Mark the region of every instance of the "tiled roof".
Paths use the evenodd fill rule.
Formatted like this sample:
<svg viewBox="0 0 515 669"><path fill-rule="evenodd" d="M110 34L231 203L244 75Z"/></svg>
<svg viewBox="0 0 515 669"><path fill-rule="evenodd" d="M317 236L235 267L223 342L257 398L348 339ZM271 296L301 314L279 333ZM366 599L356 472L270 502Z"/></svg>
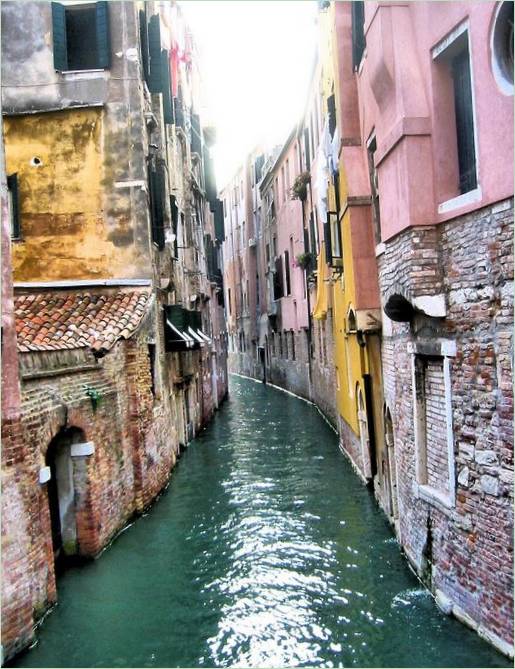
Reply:
<svg viewBox="0 0 515 669"><path fill-rule="evenodd" d="M150 289L130 289L84 291L56 290L26 294L15 294L15 314L18 349L22 352L73 349L88 347L96 351L111 349L115 342L121 338L127 339L135 332L147 311L151 293Z"/></svg>

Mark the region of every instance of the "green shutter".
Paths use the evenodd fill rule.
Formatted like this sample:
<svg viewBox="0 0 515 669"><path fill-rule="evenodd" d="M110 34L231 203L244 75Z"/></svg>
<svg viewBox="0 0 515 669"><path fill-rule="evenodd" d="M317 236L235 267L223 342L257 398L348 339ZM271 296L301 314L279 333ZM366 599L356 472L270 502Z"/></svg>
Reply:
<svg viewBox="0 0 515 669"><path fill-rule="evenodd" d="M139 19L140 39L140 43L142 63L143 75L146 82L149 83L149 62L148 39L147 25L146 18L144 10L139 10Z"/></svg>
<svg viewBox="0 0 515 669"><path fill-rule="evenodd" d="M97 50L97 64L99 68L105 69L109 69L110 65L110 48L109 27L108 6L108 2L104 0L96 2L96 28Z"/></svg>
<svg viewBox="0 0 515 669"><path fill-rule="evenodd" d="M172 103L170 74L169 53L167 50L163 49L161 52L161 75L163 99L163 106L164 122L168 124L173 124L174 121Z"/></svg>
<svg viewBox="0 0 515 669"><path fill-rule="evenodd" d="M19 201L19 195L17 173L7 176L7 187L10 192L12 209L11 214L11 237L14 239L21 239L21 225Z"/></svg>
<svg viewBox="0 0 515 669"><path fill-rule="evenodd" d="M160 25L160 19L159 15L154 15L150 18L148 35L149 43L150 67L149 89L151 93L158 93L162 91L161 62L161 48Z"/></svg>
<svg viewBox="0 0 515 669"><path fill-rule="evenodd" d="M53 40L54 66L55 70L59 71L68 70L67 52L66 29L65 7L59 3L55 2L52 2L52 20Z"/></svg>

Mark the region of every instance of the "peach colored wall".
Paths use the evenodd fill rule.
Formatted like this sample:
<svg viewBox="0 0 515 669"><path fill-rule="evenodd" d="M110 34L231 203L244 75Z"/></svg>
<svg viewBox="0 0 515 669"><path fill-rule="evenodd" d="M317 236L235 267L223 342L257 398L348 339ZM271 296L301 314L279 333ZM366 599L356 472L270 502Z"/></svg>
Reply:
<svg viewBox="0 0 515 669"><path fill-rule="evenodd" d="M382 239L387 240L410 225L420 225L443 221L513 195L513 96L505 94L499 90L491 69L490 35L497 4L492 2L410 3L402 6L384 3L365 2L366 55L357 77L360 105L362 136L366 140L375 128L378 149L377 154L381 201ZM472 80L476 126L478 166L478 182L481 189L481 199L443 214L438 214L438 205L456 195L456 142L454 128L452 94L443 76L441 64L433 60L430 50L465 20L469 21ZM342 127L355 127L355 110L344 105L342 109ZM352 83L344 80L344 86L352 94ZM366 159L366 146L361 149Z"/></svg>
<svg viewBox="0 0 515 669"><path fill-rule="evenodd" d="M290 278L291 294L282 298L281 305L282 329L288 330L308 327L307 302L304 292L304 271L296 266L295 257L304 252L304 243L302 215L302 204L300 200L292 200L289 190L299 172L295 149L297 141L294 137L275 168L272 179L279 177L279 193L276 197L277 229L277 255L283 255L286 250L290 253ZM284 200L281 176L281 170L283 166L286 172L286 161L289 162L290 185L286 184L286 198ZM293 258L291 253L290 238L293 238Z"/></svg>

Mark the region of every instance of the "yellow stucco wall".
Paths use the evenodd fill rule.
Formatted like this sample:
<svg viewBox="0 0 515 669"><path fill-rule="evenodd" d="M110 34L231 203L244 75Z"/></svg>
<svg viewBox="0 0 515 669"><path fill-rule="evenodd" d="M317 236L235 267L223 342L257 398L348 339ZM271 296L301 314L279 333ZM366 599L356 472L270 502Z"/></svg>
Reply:
<svg viewBox="0 0 515 669"><path fill-rule="evenodd" d="M362 385L362 376L366 371L366 355L359 345L355 334L346 334L347 315L349 308L354 306L355 285L351 247L349 211L347 212L341 222L344 275L331 284L333 310L334 360L337 376L336 402L339 413L356 434L359 435L357 412L356 385ZM335 56L336 43L334 6L332 2L327 11L319 14L320 25L321 89L324 113L327 109L327 98L338 89L337 72ZM340 211L343 210L347 197L347 190L344 166L339 164ZM328 210L335 210L335 198L334 187L330 185L328 193ZM340 96L335 95L337 101Z"/></svg>
<svg viewBox="0 0 515 669"><path fill-rule="evenodd" d="M13 242L13 273L15 282L110 278L131 275L127 270L134 262L135 249L131 243L121 246L111 239L105 221L104 171L103 148L102 109L89 108L4 118L4 127L7 174L18 174L21 220L21 240Z"/></svg>

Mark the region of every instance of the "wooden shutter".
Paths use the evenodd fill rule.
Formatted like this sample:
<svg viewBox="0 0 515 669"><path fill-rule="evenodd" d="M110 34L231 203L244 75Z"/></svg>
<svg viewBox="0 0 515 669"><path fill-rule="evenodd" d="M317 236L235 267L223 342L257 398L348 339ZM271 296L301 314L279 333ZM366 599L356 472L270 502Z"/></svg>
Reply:
<svg viewBox="0 0 515 669"><path fill-rule="evenodd" d="M353 67L355 70L359 67L366 44L364 32L364 2L361 0L354 0L352 3L352 45Z"/></svg>
<svg viewBox="0 0 515 669"><path fill-rule="evenodd" d="M108 2L103 0L96 2L96 31L98 68L109 69L110 65L110 42L109 27L108 6Z"/></svg>
<svg viewBox="0 0 515 669"><path fill-rule="evenodd" d="M282 256L279 256L275 262L274 287L274 299L276 300L282 298L284 295L284 282L282 264Z"/></svg>
<svg viewBox="0 0 515 669"><path fill-rule="evenodd" d="M19 200L19 195L17 173L7 176L7 186L11 196L11 237L14 239L21 239L21 224Z"/></svg>
<svg viewBox="0 0 515 669"><path fill-rule="evenodd" d="M476 163L475 152L473 107L471 85L469 56L468 49L464 49L453 61L452 66L455 100L455 108L460 186L460 192L465 193L477 187Z"/></svg>
<svg viewBox="0 0 515 669"><path fill-rule="evenodd" d="M174 120L172 103L171 90L170 68L169 59L169 52L163 48L161 51L161 85L163 97L163 108L164 122L168 124L173 124Z"/></svg>
<svg viewBox="0 0 515 669"><path fill-rule="evenodd" d="M140 42L143 75L148 86L150 73L149 62L148 32L145 11L143 10L139 10L139 20Z"/></svg>
<svg viewBox="0 0 515 669"><path fill-rule="evenodd" d="M326 263L331 266L333 261L332 254L332 244L331 233L330 216L328 213L326 220L324 223L324 233L325 247Z"/></svg>
<svg viewBox="0 0 515 669"><path fill-rule="evenodd" d="M285 294L288 295L292 294L291 293L290 274L290 263L289 252L287 249L284 253L284 257L285 273L286 284L285 286L286 290Z"/></svg>
<svg viewBox="0 0 515 669"><path fill-rule="evenodd" d="M66 30L66 26L65 7L59 3L55 2L52 2L52 20L53 42L54 68L58 71L64 71L68 69Z"/></svg>
<svg viewBox="0 0 515 669"><path fill-rule="evenodd" d="M306 166L306 170L309 171L311 167L310 151L309 140L309 129L306 127L304 130L305 155Z"/></svg>
<svg viewBox="0 0 515 669"><path fill-rule="evenodd" d="M149 181L150 193L151 215L152 239L161 251L165 247L164 230L164 197L165 191L164 168L160 166L155 170L149 167Z"/></svg>
<svg viewBox="0 0 515 669"><path fill-rule="evenodd" d="M160 26L160 19L159 15L154 15L150 18L148 34L148 41L150 61L150 68L149 89L151 93L158 93L162 91L162 81L161 72L162 68L161 63L161 49Z"/></svg>
<svg viewBox="0 0 515 669"><path fill-rule="evenodd" d="M336 127L336 116L335 99L335 95L333 94L327 98L327 102L328 114L329 132L331 137L333 138Z"/></svg>

